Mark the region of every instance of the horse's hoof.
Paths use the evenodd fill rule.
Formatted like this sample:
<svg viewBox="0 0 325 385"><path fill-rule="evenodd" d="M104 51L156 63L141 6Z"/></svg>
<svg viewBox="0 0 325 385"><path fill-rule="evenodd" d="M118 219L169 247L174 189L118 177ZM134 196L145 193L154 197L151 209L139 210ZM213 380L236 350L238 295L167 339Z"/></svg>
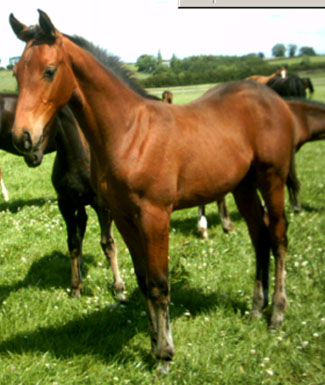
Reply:
<svg viewBox="0 0 325 385"><path fill-rule="evenodd" d="M171 365L171 361L164 361L162 360L158 363L156 371L158 376L165 376L169 374L169 372Z"/></svg>
<svg viewBox="0 0 325 385"><path fill-rule="evenodd" d="M260 320L262 317L262 312L259 310L252 310L250 313L250 318L255 321L256 320Z"/></svg>
<svg viewBox="0 0 325 385"><path fill-rule="evenodd" d="M198 228L198 230L200 234L201 239L206 239L210 238L208 236L208 232L206 228Z"/></svg>
<svg viewBox="0 0 325 385"><path fill-rule="evenodd" d="M302 208L300 204L296 204L293 209L294 213L297 214L301 212L302 210Z"/></svg>
<svg viewBox="0 0 325 385"><path fill-rule="evenodd" d="M270 329L273 330L277 329L281 326L283 322L284 316L283 314L275 313L277 314L272 314L270 325Z"/></svg>
<svg viewBox="0 0 325 385"><path fill-rule="evenodd" d="M225 233L227 234L232 233L234 232L234 228L232 224L226 224L228 225L223 225L222 228L224 232Z"/></svg>
<svg viewBox="0 0 325 385"><path fill-rule="evenodd" d="M77 298L78 300L81 296L81 288L72 288L71 291L71 297L73 298Z"/></svg>
<svg viewBox="0 0 325 385"><path fill-rule="evenodd" d="M126 292L124 291L122 292L117 292L115 295L117 302L119 302L121 304L127 304L128 302L127 295L126 297Z"/></svg>

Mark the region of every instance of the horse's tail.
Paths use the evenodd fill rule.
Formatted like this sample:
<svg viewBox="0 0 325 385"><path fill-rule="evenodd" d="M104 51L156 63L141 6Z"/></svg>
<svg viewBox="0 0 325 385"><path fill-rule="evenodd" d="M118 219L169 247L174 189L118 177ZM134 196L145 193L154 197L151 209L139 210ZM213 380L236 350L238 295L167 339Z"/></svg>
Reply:
<svg viewBox="0 0 325 385"><path fill-rule="evenodd" d="M314 91L314 87L312 82L310 78L308 78L308 86L310 93L313 93Z"/></svg>
<svg viewBox="0 0 325 385"><path fill-rule="evenodd" d="M289 173L287 179L287 186L289 194L289 198L290 202L293 207L295 212L298 212L302 209L298 200L298 195L300 188L300 182L297 175L295 163L295 148L293 144Z"/></svg>

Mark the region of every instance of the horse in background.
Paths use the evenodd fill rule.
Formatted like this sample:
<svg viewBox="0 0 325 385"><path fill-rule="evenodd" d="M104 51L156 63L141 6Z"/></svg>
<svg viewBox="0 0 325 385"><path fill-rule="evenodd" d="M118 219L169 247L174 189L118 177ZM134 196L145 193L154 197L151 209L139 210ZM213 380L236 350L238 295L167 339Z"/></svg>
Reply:
<svg viewBox="0 0 325 385"><path fill-rule="evenodd" d="M20 91L13 130L13 141L21 152L31 151L42 137L41 122L45 126L64 105L69 104L90 146L92 171L91 175L96 191L112 211L114 220L131 253L138 284L145 298L148 311L152 349L163 372L167 372L174 353L174 347L169 318L170 284L168 277L168 255L170 220L172 211L201 205L220 199L232 190L239 210L247 224L256 255L256 278L254 288L252 315L259 319L268 301L270 251L274 254L276 267L271 324L275 327L282 322L287 303L285 291L285 258L287 247L286 224L284 212L284 190L289 170L294 167L294 122L288 106L275 92L255 82L231 82L214 87L198 99L182 106L168 104L146 99L135 92L117 76L86 50L57 30L47 15L39 9L39 24L30 28L21 23L11 14L10 23L15 34L27 44L15 69ZM268 221L264 221L264 211L256 189L261 191L268 213ZM271 142L267 134L270 130L273 134ZM31 116L33 121L41 124L31 124Z"/></svg>
<svg viewBox="0 0 325 385"><path fill-rule="evenodd" d="M71 265L72 296L79 296L82 288L81 268L82 260L82 246L87 220L85 206L89 205L96 211L101 229L101 247L112 268L114 283L113 282L114 292L118 301L122 302L126 301L124 284L121 278L118 266L116 245L111 230L112 222L110 213L101 205L91 186L90 179L90 158L89 149L76 121L67 106L55 115L47 134L43 136L39 146L28 153L24 154L24 160L29 167L36 167L41 164L44 155L57 150L52 171L52 183L58 195L58 206L66 225L68 249L70 253ZM23 156L12 144L12 128L14 121L18 94L0 94L0 149L16 155Z"/></svg>
<svg viewBox="0 0 325 385"><path fill-rule="evenodd" d="M275 77L269 80L266 84L269 87L279 94L281 96L285 98L291 97L306 98L306 90L304 81L300 77L296 75L290 75L284 79L279 76Z"/></svg>
<svg viewBox="0 0 325 385"><path fill-rule="evenodd" d="M293 114L296 129L295 142L295 151L298 152L302 146L306 143L325 139L325 103L314 101L304 100L297 98L290 98L286 100ZM294 212L301 212L301 205L298 200L297 189L293 189L289 186L293 183L289 181L288 189L290 204L292 205ZM199 230L201 237L207 239L208 237L208 225L204 209L202 215L204 215L202 221L204 227ZM227 212L218 210L223 217L221 223L226 223L232 225L231 219ZM226 208L226 204L224 200L224 205Z"/></svg>
<svg viewBox="0 0 325 385"><path fill-rule="evenodd" d="M314 87L312 82L310 78L308 77L304 77L300 79L302 80L306 91L308 90L309 94L309 98L312 98L314 91Z"/></svg>
<svg viewBox="0 0 325 385"><path fill-rule="evenodd" d="M173 102L173 95L171 91L165 90L162 94L162 101L166 103L172 104Z"/></svg>
<svg viewBox="0 0 325 385"><path fill-rule="evenodd" d="M268 76L260 75L253 75L246 78L248 80L252 80L259 83L263 84L267 84L270 80L276 77L280 77L283 79L285 79L288 75L288 71L286 66L282 66L274 73Z"/></svg>

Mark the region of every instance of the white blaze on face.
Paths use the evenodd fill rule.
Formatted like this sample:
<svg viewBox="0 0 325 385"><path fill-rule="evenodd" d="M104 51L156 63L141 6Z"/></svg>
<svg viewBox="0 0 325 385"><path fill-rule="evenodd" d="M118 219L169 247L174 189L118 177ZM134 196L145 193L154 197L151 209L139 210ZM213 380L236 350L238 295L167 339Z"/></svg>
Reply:
<svg viewBox="0 0 325 385"><path fill-rule="evenodd" d="M286 71L287 70L283 69L281 71L281 78L284 78L282 79L286 78Z"/></svg>

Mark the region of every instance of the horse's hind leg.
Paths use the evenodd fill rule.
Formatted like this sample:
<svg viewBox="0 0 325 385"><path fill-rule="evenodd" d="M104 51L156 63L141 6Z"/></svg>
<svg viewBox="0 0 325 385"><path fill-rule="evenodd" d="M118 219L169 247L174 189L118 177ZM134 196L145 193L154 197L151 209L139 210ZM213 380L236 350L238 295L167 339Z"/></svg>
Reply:
<svg viewBox="0 0 325 385"><path fill-rule="evenodd" d="M268 231L264 218L264 211L257 193L254 181L252 178L246 177L233 193L238 209L246 222L251 239L255 250L256 258L256 273L253 298L252 315L253 318L261 318L263 308L268 305L269 276L270 242Z"/></svg>
<svg viewBox="0 0 325 385"><path fill-rule="evenodd" d="M116 244L112 234L112 216L110 211L101 205L93 205L94 208L97 214L101 230L101 246L104 253L112 269L114 282L114 290L116 298L119 302L126 302L125 287L124 283L121 277L118 265L117 252Z"/></svg>
<svg viewBox="0 0 325 385"><path fill-rule="evenodd" d="M205 207L204 205L198 207L198 222L197 227L199 232L202 239L208 239L208 232L207 230L208 224L205 213Z"/></svg>
<svg viewBox="0 0 325 385"><path fill-rule="evenodd" d="M9 201L9 195L4 183L2 176L2 171L0 167L0 177L1 191L5 201Z"/></svg>
<svg viewBox="0 0 325 385"><path fill-rule="evenodd" d="M287 237L286 232L287 228L287 224L284 213L284 207L285 185L279 176L269 175L268 180L261 185L261 191L267 208L269 224L269 231L271 244L275 260L275 285L272 303L272 311L271 324L275 326L279 325L283 320L285 309L287 305L287 300L285 290L285 257L287 250Z"/></svg>
<svg viewBox="0 0 325 385"><path fill-rule="evenodd" d="M226 204L226 200L225 197L222 199L217 201L218 208L220 216L222 228L225 233L228 233L233 231L233 225L228 212Z"/></svg>
<svg viewBox="0 0 325 385"><path fill-rule="evenodd" d="M69 201L62 199L59 196L58 201L59 208L64 219L66 224L67 232L67 239L71 260L72 291L71 295L79 298L82 288L81 265L82 261L82 243L86 227L87 219L87 215L83 206L81 209L80 207L76 216L76 207Z"/></svg>

